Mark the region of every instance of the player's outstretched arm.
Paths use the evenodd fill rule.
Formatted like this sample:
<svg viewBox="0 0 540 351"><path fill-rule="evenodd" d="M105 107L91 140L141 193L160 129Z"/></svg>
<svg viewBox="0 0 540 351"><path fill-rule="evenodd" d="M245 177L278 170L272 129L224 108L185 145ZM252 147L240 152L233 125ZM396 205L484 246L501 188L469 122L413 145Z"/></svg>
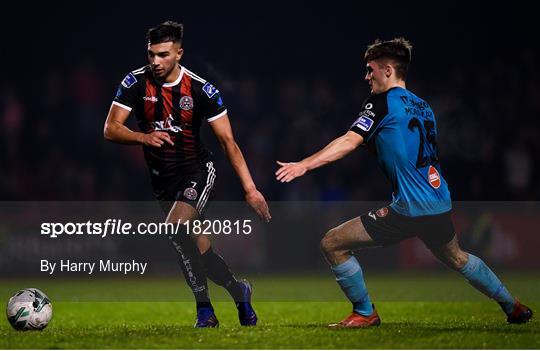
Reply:
<svg viewBox="0 0 540 351"><path fill-rule="evenodd" d="M221 145L233 168L240 179L241 184L245 192L245 197L246 201L261 218L269 223L271 217L268 206L264 197L257 189L248 168L242 153L234 138L231 125L227 113L225 115L209 123L213 131Z"/></svg>
<svg viewBox="0 0 540 351"><path fill-rule="evenodd" d="M277 163L280 167L275 173L277 181L284 182L289 182L298 177L303 176L306 172L317 168L342 158L351 152L363 143L363 137L355 132L349 131L346 134L334 140L321 150L299 162L292 162L288 163L277 161Z"/></svg>
<svg viewBox="0 0 540 351"><path fill-rule="evenodd" d="M153 132L148 134L131 131L125 124L128 117L129 117L130 111L112 104L104 126L104 138L111 141L123 144L139 144L156 147L161 147L166 142L173 146L174 144L167 132Z"/></svg>

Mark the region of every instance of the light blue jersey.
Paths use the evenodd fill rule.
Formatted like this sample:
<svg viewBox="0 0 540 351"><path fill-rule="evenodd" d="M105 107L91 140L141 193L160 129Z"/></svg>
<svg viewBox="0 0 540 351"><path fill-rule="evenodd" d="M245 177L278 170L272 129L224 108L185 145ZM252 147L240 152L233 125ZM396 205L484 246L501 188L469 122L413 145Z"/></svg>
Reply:
<svg viewBox="0 0 540 351"><path fill-rule="evenodd" d="M393 194L393 201L390 206L397 212L403 215L411 217L440 214L449 211L451 207L451 198L447 184L442 175L437 148L437 133L435 117L433 112L427 103L406 89L395 87L384 93L372 95L364 102L362 111L357 120L352 124L351 130L363 136L365 146L376 154L380 166L392 184Z"/></svg>

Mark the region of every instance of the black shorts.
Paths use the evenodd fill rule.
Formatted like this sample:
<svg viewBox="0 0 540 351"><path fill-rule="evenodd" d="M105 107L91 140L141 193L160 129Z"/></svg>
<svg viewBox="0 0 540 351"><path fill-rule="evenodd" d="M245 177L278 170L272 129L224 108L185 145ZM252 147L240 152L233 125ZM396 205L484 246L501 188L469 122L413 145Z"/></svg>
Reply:
<svg viewBox="0 0 540 351"><path fill-rule="evenodd" d="M169 212L174 202L179 201L187 203L194 207L199 213L202 216L208 204L214 193L214 184L216 176L215 169L212 162L208 161L198 169L186 174L177 174L173 173L165 176L153 173L151 168L151 177L152 185L155 197L159 200L162 207L165 212Z"/></svg>
<svg viewBox="0 0 540 351"><path fill-rule="evenodd" d="M377 210L368 212L360 217L366 231L376 243L385 246L396 244L406 239L413 237L417 237L425 243L429 248L442 246L452 240L455 234L454 227L451 218L451 211L440 214L427 216L411 217L405 216L398 213L390 207L384 207Z"/></svg>

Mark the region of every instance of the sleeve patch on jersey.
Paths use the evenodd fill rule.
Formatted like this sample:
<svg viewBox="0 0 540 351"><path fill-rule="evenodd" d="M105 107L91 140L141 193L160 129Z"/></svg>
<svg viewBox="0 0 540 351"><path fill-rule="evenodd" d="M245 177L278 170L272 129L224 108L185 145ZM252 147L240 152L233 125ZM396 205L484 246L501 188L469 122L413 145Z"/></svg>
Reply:
<svg viewBox="0 0 540 351"><path fill-rule="evenodd" d="M355 121L354 126L356 126L365 131L369 131L374 123L373 119L370 118L362 115Z"/></svg>
<svg viewBox="0 0 540 351"><path fill-rule="evenodd" d="M129 73L123 80L121 84L126 88L129 88L138 81L132 73Z"/></svg>
<svg viewBox="0 0 540 351"><path fill-rule="evenodd" d="M203 90L209 98L211 98L220 91L217 89L211 84L207 82L208 83L205 83L202 89L204 89Z"/></svg>

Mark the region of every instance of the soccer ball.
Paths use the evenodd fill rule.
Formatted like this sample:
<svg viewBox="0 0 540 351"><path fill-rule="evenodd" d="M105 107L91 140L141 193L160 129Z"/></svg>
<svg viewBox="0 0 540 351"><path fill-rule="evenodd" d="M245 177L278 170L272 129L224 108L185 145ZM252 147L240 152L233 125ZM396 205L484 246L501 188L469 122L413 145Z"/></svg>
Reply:
<svg viewBox="0 0 540 351"><path fill-rule="evenodd" d="M27 288L19 291L9 299L7 306L7 318L11 325L17 330L40 330L46 328L52 317L52 305L50 299L41 291L35 288Z"/></svg>

